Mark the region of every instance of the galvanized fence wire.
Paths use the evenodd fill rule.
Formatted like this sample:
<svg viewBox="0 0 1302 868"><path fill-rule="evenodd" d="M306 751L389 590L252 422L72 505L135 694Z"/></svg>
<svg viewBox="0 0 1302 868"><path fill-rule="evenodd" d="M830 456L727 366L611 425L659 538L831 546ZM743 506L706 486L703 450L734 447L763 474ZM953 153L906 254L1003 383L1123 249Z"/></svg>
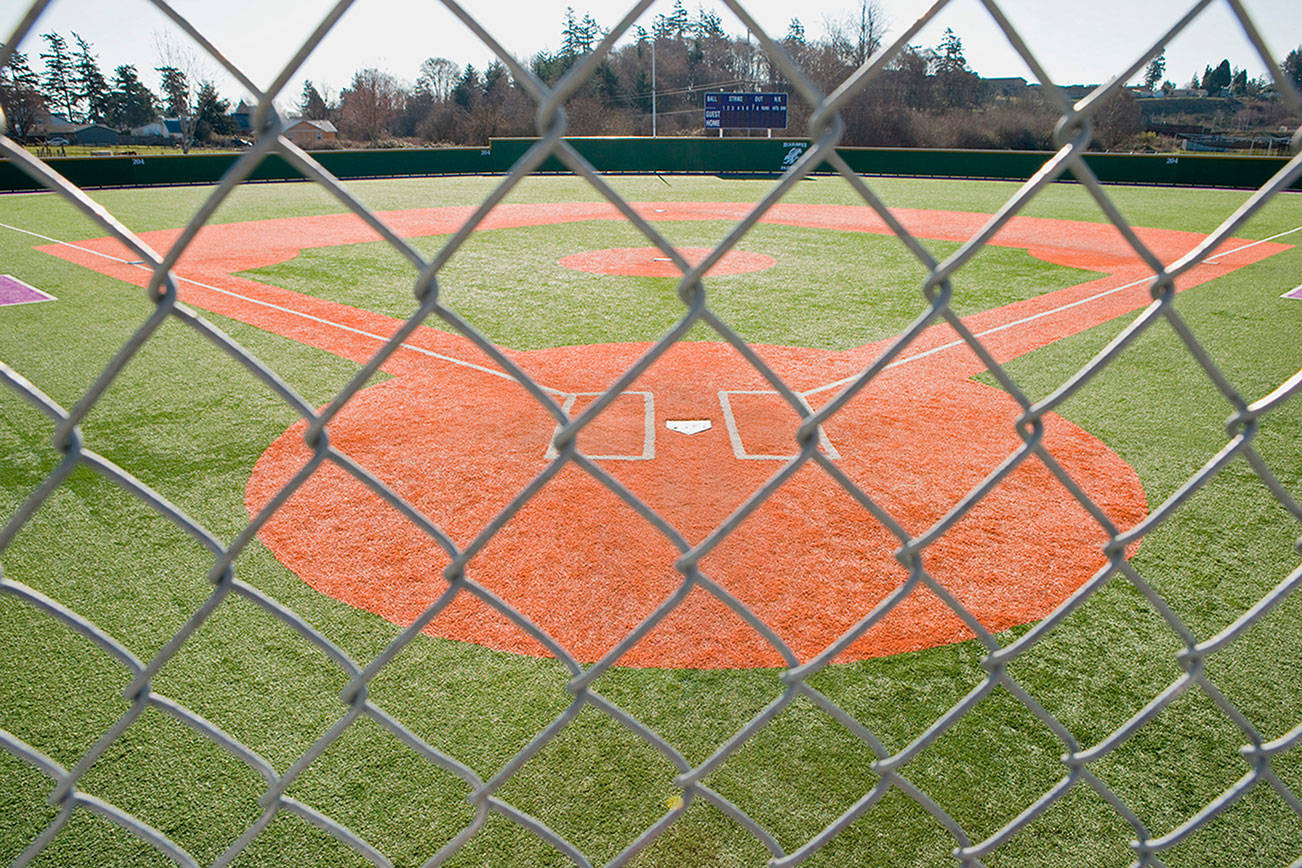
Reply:
<svg viewBox="0 0 1302 868"><path fill-rule="evenodd" d="M1267 787L1302 820L1302 797L1274 772L1272 758L1302 746L1302 722L1274 740L1260 732L1208 676L1206 663L1287 599L1302 583L1299 566L1215 636L1197 636L1126 558L1127 548L1160 526L1229 464L1242 459L1293 520L1302 523L1302 505L1253 444L1263 419L1302 393L1302 369L1261 398L1242 394L1233 386L1174 307L1175 279L1211 257L1221 244L1302 174L1302 157L1296 156L1198 246L1169 265L1145 245L1083 160L1095 116L1108 99L1214 2L1197 2L1125 70L1076 105L1069 104L994 0L982 3L1060 111L1056 153L965 244L939 262L835 151L843 128L837 111L872 83L950 3L940 1L828 96L823 94L738 0L724 0L812 113L809 150L700 263L693 265L567 142L565 105L654 3L640 1L552 88L510 55L477 18L454 0L442 3L496 55L536 104L539 138L437 254L426 257L288 138L272 103L353 3L339 0L266 89L260 88L164 0L148 0L255 97L258 135L166 251L154 251L97 202L6 136L0 142L5 155L127 247L152 273L147 294L154 308L73 407L63 407L11 366L0 362L2 384L50 420L58 463L0 528L0 555L78 467L111 481L211 552L211 595L152 659L139 660L120 639L0 568L0 590L88 640L128 675L127 709L69 769L10 732L0 730L0 749L49 778L56 816L15 861L24 865L38 857L79 811L94 812L182 866L197 862L182 846L138 817L81 789L86 773L149 708L170 716L243 763L265 781L260 815L213 864L231 864L284 812L316 825L377 866L390 864L387 856L340 821L287 794L296 779L365 717L429 762L465 782L474 816L426 862L437 865L460 851L495 816L518 825L582 866L590 858L558 831L498 795L504 785L585 710L623 726L673 766L681 796L609 862L626 864L702 799L753 835L777 865L795 865L820 850L892 793L910 799L953 837L956 862L976 866L1076 789L1094 790L1132 830L1135 865L1161 865L1164 852L1210 825L1253 788ZM684 309L677 323L576 417L566 413L564 396L534 380L506 353L441 299L439 274L496 206L552 156L585 180L684 274L677 288ZM277 152L376 232L416 270L412 290L420 306L324 409L317 410L264 362L179 299L173 268L212 216L267 155ZM798 183L822 163L832 166L924 266L926 310L817 412L709 304L704 277ZM367 468L330 444L331 423L416 329L435 320L471 341L557 422L551 462L465 547ZM304 440L312 456L233 539L224 541L129 471L98 454L80 427L134 357L170 321L185 325L248 371L307 423ZM736 351L802 419L797 451L729 517L695 545L598 462L580 452L575 439L697 324L705 324ZM1151 271L1151 304L1086 365L1043 400L1033 401L952 308L953 277L1047 186L1069 172L1074 176ZM1023 443L931 527L915 536L819 448L819 431L935 324L947 323L1021 409L1014 426ZM237 576L236 562L280 508L327 464L342 470L428 536L450 559L443 592L372 661L355 661L306 619ZM475 578L467 566L544 487L567 467L582 470L625 503L679 553L680 587L594 665L584 666L560 642ZM1223 448L1136 527L1120 530L1044 445L1044 418L1085 387L1130 345L1159 323L1169 327L1207 378L1234 409ZM905 581L814 659L801 660L772 628L703 569L700 563L797 472L812 465L821 470L896 538ZM569 672L568 706L488 779L430 743L367 696L370 683L442 612L463 594L477 598L531 636ZM1054 612L1004 645L927 569L926 550L1028 460L1042 463L1108 536L1107 563ZM346 680L338 719L285 770L153 687L154 679L230 596L242 598L282 623L337 667ZM699 764L593 686L695 590L709 594L754 628L784 659L783 690ZM1166 622L1181 646L1175 658L1184 673L1096 745L1083 744L1010 674L1010 667L1110 583L1129 582ZM810 682L841 653L922 588L942 601L986 649L981 682L899 750ZM810 702L871 749L876 783L823 830L790 852L765 825L707 783L707 779L797 700ZM1011 806L1006 825L978 840L903 770L996 690L1012 696L1062 742L1062 777L1030 804ZM1243 777L1173 829L1154 832L1092 768L1186 693L1200 690L1242 733ZM1242 4L1227 4L1294 111L1302 105ZM35 33L48 1L34 3L0 53L0 66Z"/></svg>

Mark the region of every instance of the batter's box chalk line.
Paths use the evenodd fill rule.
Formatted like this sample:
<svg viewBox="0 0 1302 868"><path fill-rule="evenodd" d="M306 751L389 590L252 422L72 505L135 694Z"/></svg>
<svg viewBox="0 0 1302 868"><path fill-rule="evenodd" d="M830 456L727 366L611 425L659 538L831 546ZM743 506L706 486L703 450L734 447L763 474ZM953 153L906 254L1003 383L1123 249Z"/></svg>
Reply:
<svg viewBox="0 0 1302 868"><path fill-rule="evenodd" d="M643 449L640 454L614 453L587 455L588 458L596 460L615 460L638 461L651 460L655 458L655 406L653 393L645 391L626 391L620 393L620 397L629 396L642 399L643 408L642 417L642 429ZM578 399L582 397L598 398L605 392L580 392L567 394L561 406L567 415L573 416L573 409ZM562 428L557 425L549 442L545 455L548 460L555 459L559 454L554 445L555 437Z"/></svg>
<svg viewBox="0 0 1302 868"><path fill-rule="evenodd" d="M798 451L787 454L750 453L745 447L742 434L743 425L738 421L730 396L756 396L781 400L778 392L765 390L731 390L717 392L723 423L728 433L733 455L737 460L759 460L788 461L798 456ZM641 424L643 447L640 453L619 453L593 454L585 456L594 460L644 461L656 458L656 430L654 393L646 391L626 391L620 393L620 397L640 398L642 403ZM665 424L667 429L686 435L703 433L713 428L713 419L668 419ZM580 392L566 394L561 408L571 417L579 398L599 398L603 392ZM837 460L841 457L821 425L819 431L820 450L831 460ZM550 461L560 456L554 444L555 437L562 429L558 424L554 429L544 456ZM802 404L812 413L812 409L802 397Z"/></svg>
<svg viewBox="0 0 1302 868"><path fill-rule="evenodd" d="M753 454L746 451L730 396L737 396L741 395L767 397L782 401L778 392L767 390L740 390L722 391L718 393L721 407L735 458L742 460L774 460L787 461L799 456L798 451L787 454ZM818 430L820 449L829 460L838 460L841 456L831 442L822 426ZM798 396L807 411L813 412L812 408L802 396Z"/></svg>

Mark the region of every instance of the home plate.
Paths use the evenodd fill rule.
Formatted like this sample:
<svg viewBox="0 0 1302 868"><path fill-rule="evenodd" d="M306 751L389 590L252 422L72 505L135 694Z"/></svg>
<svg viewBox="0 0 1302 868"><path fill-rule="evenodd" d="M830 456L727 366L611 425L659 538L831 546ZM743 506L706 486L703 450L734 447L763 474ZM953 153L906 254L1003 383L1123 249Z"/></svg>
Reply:
<svg viewBox="0 0 1302 868"><path fill-rule="evenodd" d="M711 420L667 420L665 424L668 429L687 435L697 434L710 429L713 426Z"/></svg>

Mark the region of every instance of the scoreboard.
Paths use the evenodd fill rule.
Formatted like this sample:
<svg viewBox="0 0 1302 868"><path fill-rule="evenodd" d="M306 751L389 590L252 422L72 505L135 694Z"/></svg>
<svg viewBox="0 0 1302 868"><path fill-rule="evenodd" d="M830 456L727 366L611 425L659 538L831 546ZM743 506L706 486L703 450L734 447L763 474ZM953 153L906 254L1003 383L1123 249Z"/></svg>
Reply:
<svg viewBox="0 0 1302 868"><path fill-rule="evenodd" d="M785 129L787 125L787 93L715 92L704 94L705 129Z"/></svg>

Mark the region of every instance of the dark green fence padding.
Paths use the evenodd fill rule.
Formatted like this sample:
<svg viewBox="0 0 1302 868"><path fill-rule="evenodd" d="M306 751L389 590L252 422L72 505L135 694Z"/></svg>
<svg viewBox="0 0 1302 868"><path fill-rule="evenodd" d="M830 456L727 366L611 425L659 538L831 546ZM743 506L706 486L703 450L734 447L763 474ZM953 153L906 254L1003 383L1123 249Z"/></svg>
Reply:
<svg viewBox="0 0 1302 868"><path fill-rule="evenodd" d="M775 175L785 170L810 146L806 140L777 138L637 138L581 138L568 140L599 172L738 175ZM1093 172L1105 183L1195 186L1253 189L1261 187L1287 163L1289 158L1198 154L1163 155L1091 153L1084 157ZM532 139L494 139L487 148L446 148L319 151L312 156L339 179L507 173L536 141ZM1046 152L1004 151L962 151L894 148L839 148L838 153L855 172L866 175L992 179L1022 181L1032 176L1052 156ZM82 188L202 184L215 184L239 157L235 154L203 154L52 158L47 163L69 180ZM248 176L251 181L302 181L302 176L279 155L270 155ZM40 185L7 160L0 160L0 191L40 190ZM560 160L550 156L537 170L545 173L570 171ZM1291 186L1302 190L1302 177ZM826 163L817 171L830 172Z"/></svg>

